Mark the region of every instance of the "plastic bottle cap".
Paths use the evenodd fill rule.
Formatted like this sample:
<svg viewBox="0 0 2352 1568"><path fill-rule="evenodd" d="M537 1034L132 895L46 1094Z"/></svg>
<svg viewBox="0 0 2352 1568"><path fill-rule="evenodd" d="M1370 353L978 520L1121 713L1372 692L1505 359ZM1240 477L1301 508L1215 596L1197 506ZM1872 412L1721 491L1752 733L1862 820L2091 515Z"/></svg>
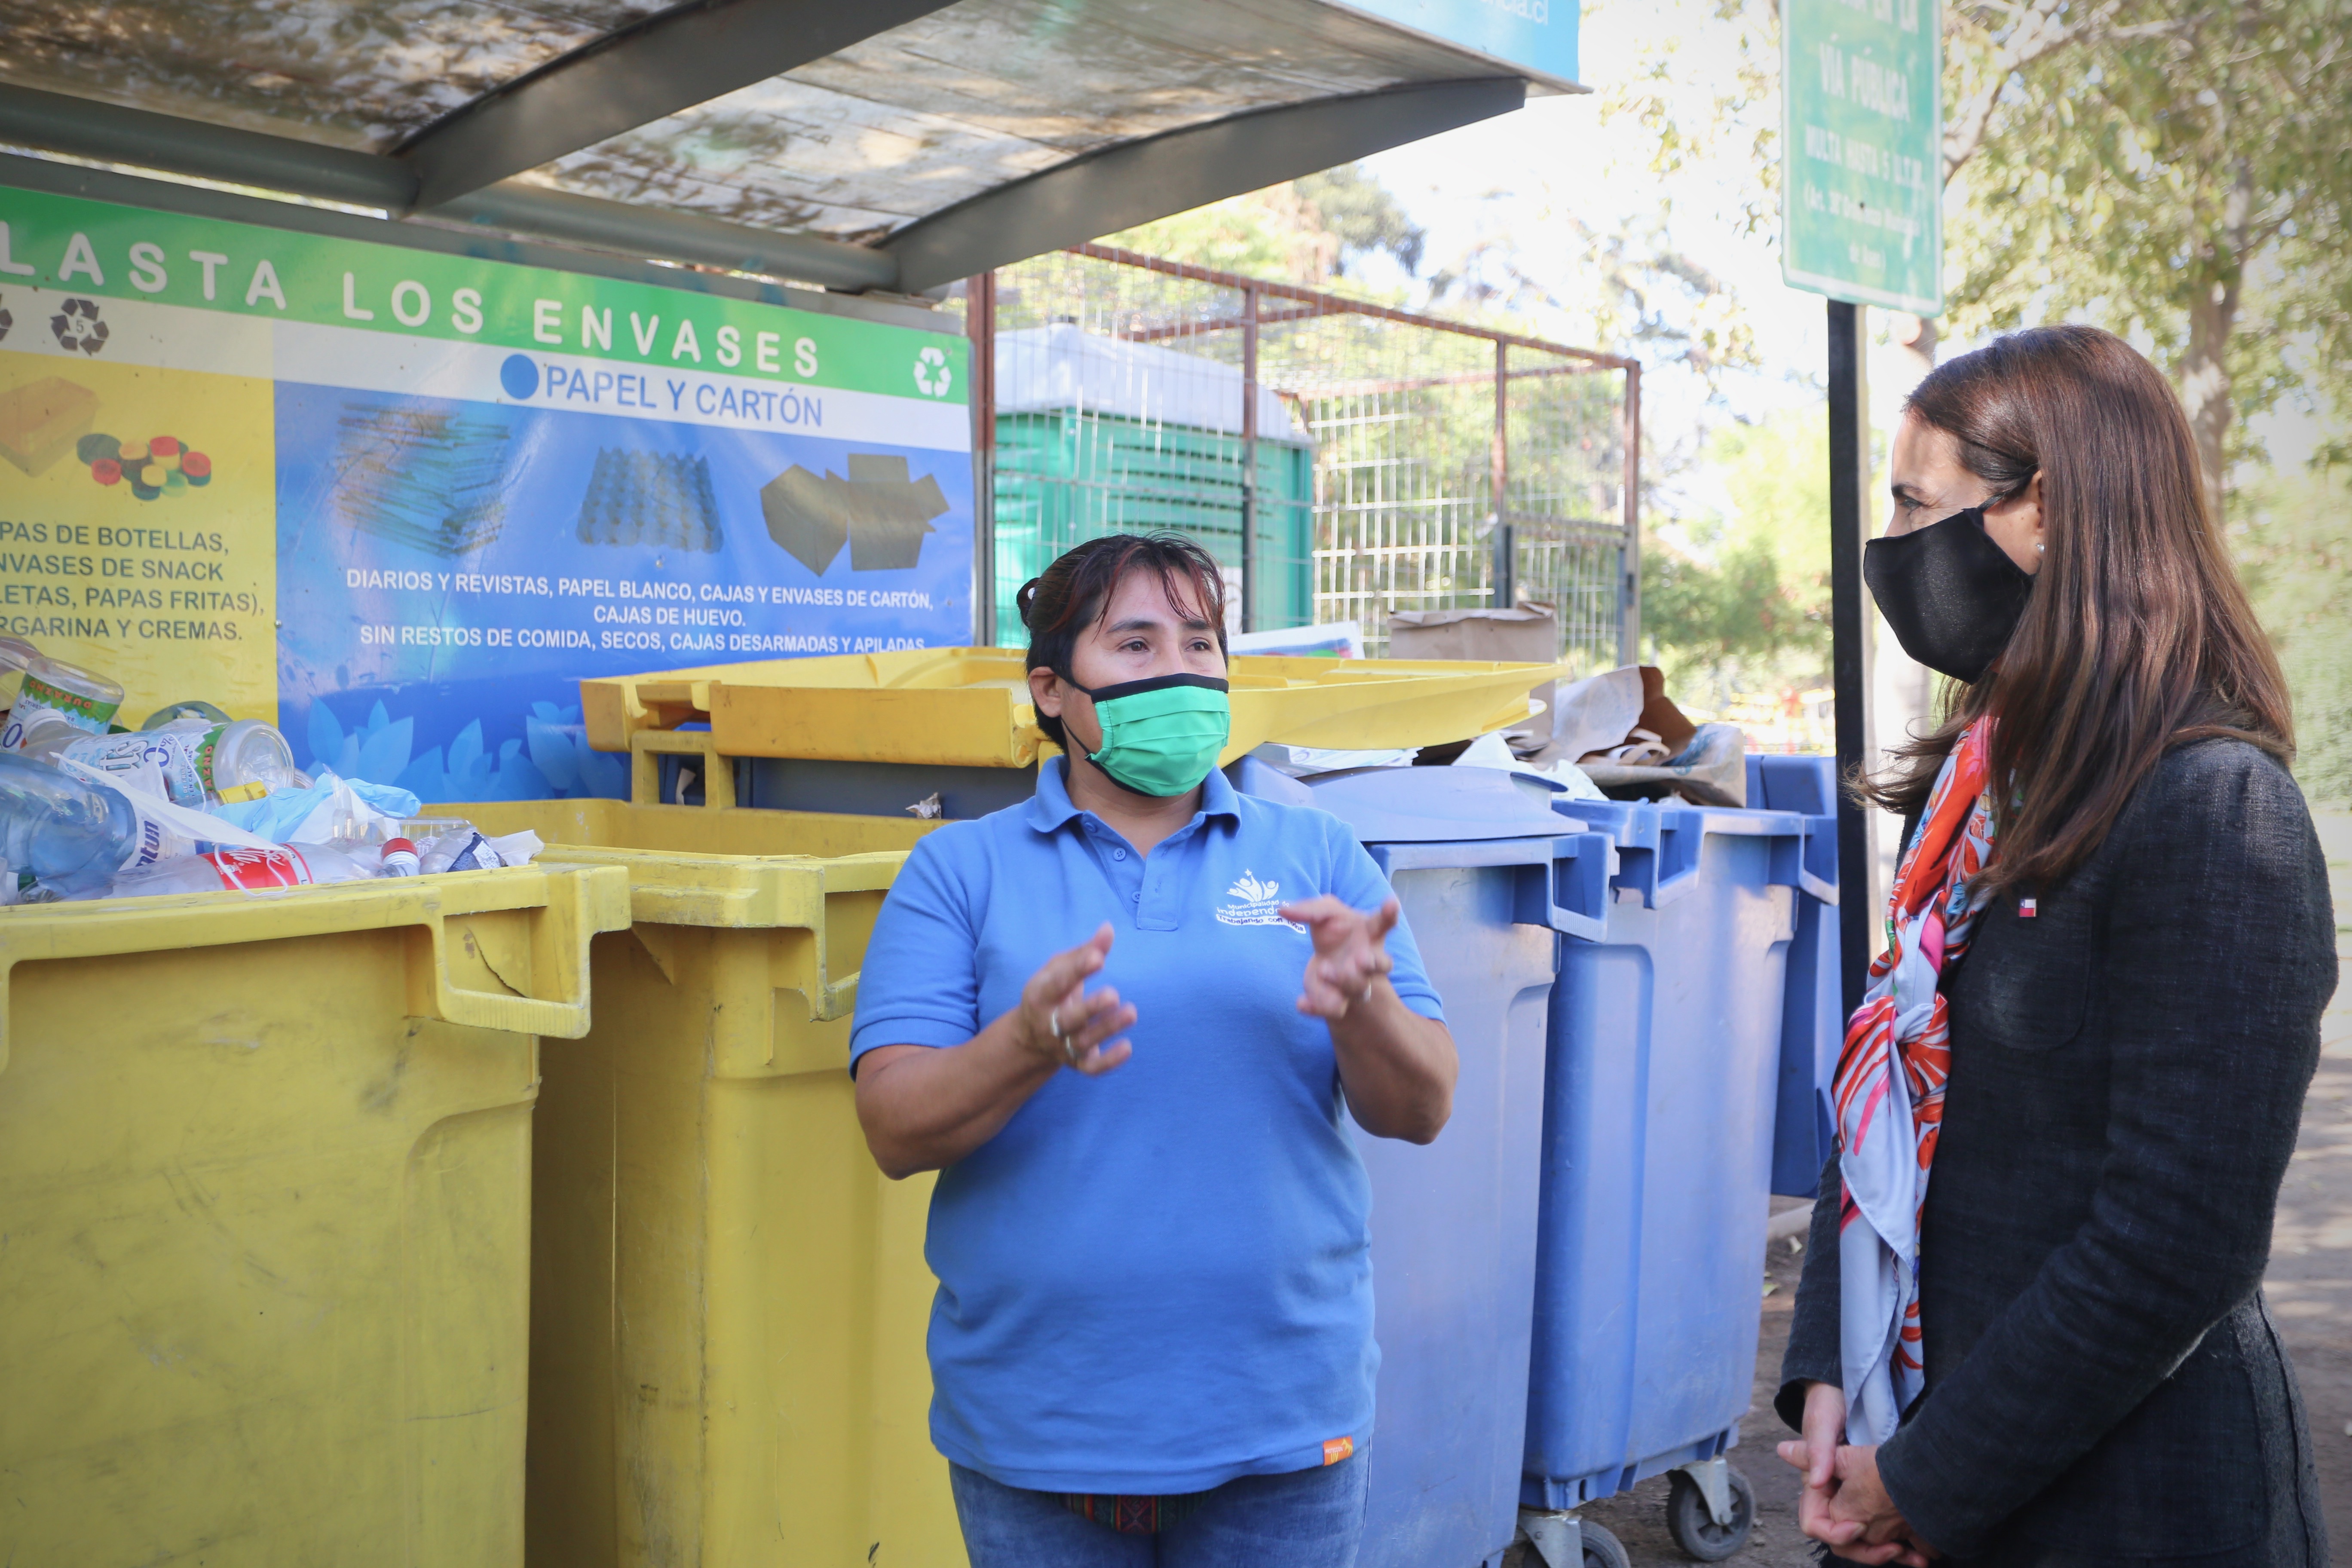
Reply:
<svg viewBox="0 0 2352 1568"><path fill-rule="evenodd" d="M413 876L419 874L420 863L417 848L410 839L395 837L385 842L381 851L381 874L387 876Z"/></svg>

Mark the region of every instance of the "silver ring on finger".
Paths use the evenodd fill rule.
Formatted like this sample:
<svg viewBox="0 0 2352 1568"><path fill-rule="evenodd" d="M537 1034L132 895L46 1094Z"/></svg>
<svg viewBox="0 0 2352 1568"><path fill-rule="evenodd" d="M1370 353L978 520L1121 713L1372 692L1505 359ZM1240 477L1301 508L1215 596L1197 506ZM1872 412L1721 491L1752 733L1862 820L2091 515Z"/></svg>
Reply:
<svg viewBox="0 0 2352 1568"><path fill-rule="evenodd" d="M1079 1059L1079 1052L1075 1039L1065 1034L1058 1021L1058 1007L1049 1011L1049 1026L1054 1037L1062 1046L1066 1062L1075 1067Z"/></svg>

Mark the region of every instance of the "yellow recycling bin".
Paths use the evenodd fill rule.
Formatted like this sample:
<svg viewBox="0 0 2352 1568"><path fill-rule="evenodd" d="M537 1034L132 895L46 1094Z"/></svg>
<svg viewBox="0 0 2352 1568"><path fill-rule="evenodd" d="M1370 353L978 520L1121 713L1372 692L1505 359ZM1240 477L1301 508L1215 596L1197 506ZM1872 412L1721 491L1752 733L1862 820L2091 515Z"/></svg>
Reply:
<svg viewBox="0 0 2352 1568"><path fill-rule="evenodd" d="M402 1568L513 1568L521 1559L530 1161L536 1037L586 1033L590 937L627 924L625 876L615 868L548 867L243 894L219 893L0 909L0 1563L100 1568L163 1563Z"/></svg>
<svg viewBox="0 0 2352 1568"><path fill-rule="evenodd" d="M737 805L725 762L760 758L943 768L1024 769L1054 749L1034 720L1022 649L971 647L773 660L581 681L586 736L596 750L633 753L633 798L653 803L662 755L693 755L701 777L720 783L705 798L714 809ZM1265 742L1332 749L1403 749L1461 741L1528 720L1532 689L1576 674L1570 665L1237 656L1228 661L1233 735L1219 763L1228 763Z"/></svg>
<svg viewBox="0 0 2352 1568"><path fill-rule="evenodd" d="M931 1178L889 1183L872 1163L855 1114L846 1051L857 972L882 899L912 843L934 823L580 800L435 805L496 833L535 829L557 855L625 868L635 925L594 942L595 1027L584 1039L544 1050L535 1153L527 1556L533 1568L961 1568L964 1559L943 1460L929 1444L925 1331L934 1284L921 1256Z"/></svg>

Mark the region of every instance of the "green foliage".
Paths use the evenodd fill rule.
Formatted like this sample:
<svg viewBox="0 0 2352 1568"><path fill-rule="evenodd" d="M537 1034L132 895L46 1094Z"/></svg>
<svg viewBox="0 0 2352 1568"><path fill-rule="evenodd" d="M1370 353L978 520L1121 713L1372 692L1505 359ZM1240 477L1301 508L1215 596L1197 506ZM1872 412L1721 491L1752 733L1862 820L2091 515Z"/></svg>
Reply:
<svg viewBox="0 0 2352 1568"><path fill-rule="evenodd" d="M1389 190L1360 165L1350 163L1278 186L1230 198L1105 237L1110 245L1222 270L1312 287L1328 287L1367 256L1385 251L1409 274L1418 269L1426 238Z"/></svg>
<svg viewBox="0 0 2352 1568"><path fill-rule="evenodd" d="M1387 252L1407 274L1418 273L1426 243L1425 230L1412 222L1394 195L1359 164L1351 163L1294 181L1293 189L1310 205L1340 244L1336 270L1345 274L1352 264L1375 252Z"/></svg>
<svg viewBox="0 0 2352 1568"><path fill-rule="evenodd" d="M2247 421L2282 403L2352 408L2352 251L2342 240L2352 205L2352 96L2344 87L2347 13L2342 0L2126 0L2100 14L2074 44L2010 77L1980 151L1954 185L1962 198L1948 227L1958 279L1950 320L1966 335L2063 319L2095 321L2147 349L2178 383L2256 610L2277 646L2294 700L2301 749L2297 775L2314 797L2352 801L2352 649L2340 606L2352 602L2352 511L2340 474L2274 475ZM1958 28L1962 71L2000 40ZM2346 441L2321 442L2318 461L2344 460ZM2235 472L2242 482L2224 491L2218 478Z"/></svg>
<svg viewBox="0 0 2352 1568"><path fill-rule="evenodd" d="M2342 0L2125 0L2087 22L2079 40L2009 78L1979 152L1955 182L1961 199L1947 227L1958 277L1948 321L1962 337L2063 319L2095 321L2143 344L2179 381L2210 463L2260 457L2245 444L2244 420L2299 390L2339 400L2352 388L2352 255L2341 239L2352 205L2352 96L2344 87L2347 11ZM1970 52L1995 50L2001 39L1961 26L1954 32L1964 77ZM2317 352L2289 353L2300 335Z"/></svg>
<svg viewBox="0 0 2352 1568"><path fill-rule="evenodd" d="M1564 205L1548 201L1529 217L1496 223L1455 262L1433 272L1430 284L1433 301L1452 316L1523 331L1530 316L1570 342L1605 344L1653 369L1675 365L1694 372L1712 391L1726 371L1759 366L1754 334L1737 296L1720 279L1669 243L1663 222L1606 230L1594 227ZM1559 265L1562 257L1575 258L1570 268Z"/></svg>
<svg viewBox="0 0 2352 1568"><path fill-rule="evenodd" d="M1321 228L1300 202L1268 199L1267 193L1252 193L1158 220L1106 237L1103 243L1150 255L1252 277L1311 284L1320 282L1337 248L1336 238Z"/></svg>
<svg viewBox="0 0 2352 1568"><path fill-rule="evenodd" d="M1643 625L1651 655L1667 672L1670 689L1712 707L1741 693L1776 690L1818 679L1828 668L1830 647L1826 422L1818 407L1798 407L1778 413L1760 424L1733 424L1710 433L1700 459L1721 477L1735 504L1732 517L1706 516L1645 533L1643 558Z"/></svg>
<svg viewBox="0 0 2352 1568"><path fill-rule="evenodd" d="M2352 804L2352 626L2346 622L2345 606L2352 604L2352 477L2338 470L2269 478L2239 497L2242 520L2231 529L2231 542L2257 614L2277 649L2294 697L2299 752L2295 772L2306 793L2315 799Z"/></svg>

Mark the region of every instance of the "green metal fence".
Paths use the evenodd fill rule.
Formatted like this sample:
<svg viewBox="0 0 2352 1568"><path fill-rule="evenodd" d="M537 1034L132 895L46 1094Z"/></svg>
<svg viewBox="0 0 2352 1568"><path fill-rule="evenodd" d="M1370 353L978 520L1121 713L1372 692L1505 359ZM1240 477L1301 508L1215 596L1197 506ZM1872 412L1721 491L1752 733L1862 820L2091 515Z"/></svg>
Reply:
<svg viewBox="0 0 2352 1568"><path fill-rule="evenodd" d="M994 588L999 628L1019 626L1013 598L1020 586L1070 544L1110 532L1172 530L1199 541L1238 578L1245 500L1244 442L1224 431L1071 410L996 413L994 460ZM1308 444L1260 439L1256 452L1259 552L1258 618L1266 626L1298 626L1313 620L1312 544L1314 481L1313 448Z"/></svg>

